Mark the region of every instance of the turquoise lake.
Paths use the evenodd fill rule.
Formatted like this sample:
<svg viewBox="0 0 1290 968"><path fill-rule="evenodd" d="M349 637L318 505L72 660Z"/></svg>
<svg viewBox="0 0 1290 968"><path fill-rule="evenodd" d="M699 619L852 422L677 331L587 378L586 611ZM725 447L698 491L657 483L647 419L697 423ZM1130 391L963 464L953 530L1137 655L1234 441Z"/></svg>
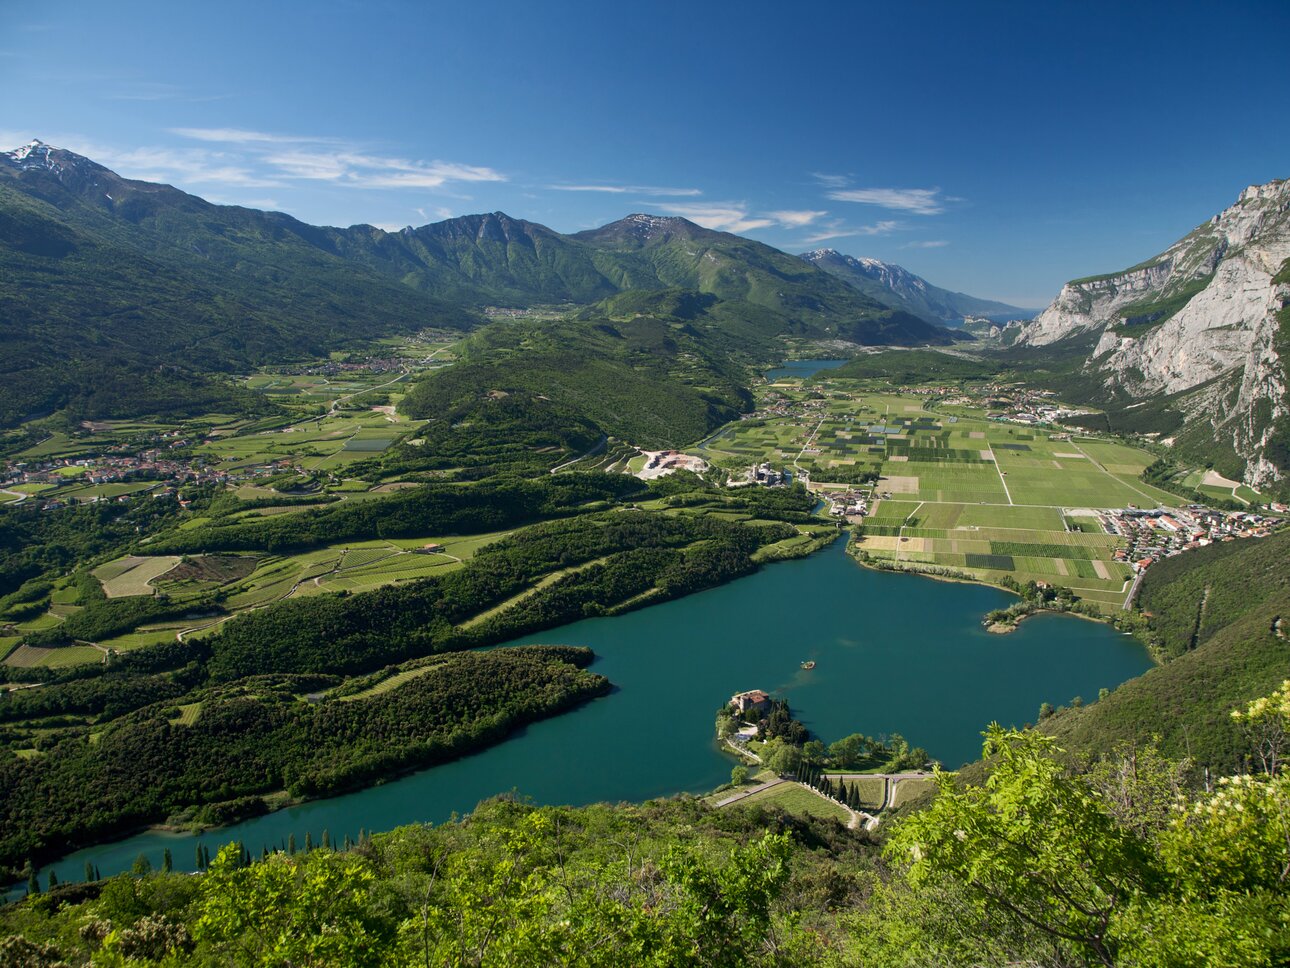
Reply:
<svg viewBox="0 0 1290 968"><path fill-rule="evenodd" d="M826 743L851 732L901 734L952 768L977 757L981 730L992 720L1018 725L1035 719L1041 702L1061 704L1078 695L1089 698L1145 671L1151 664L1141 643L1102 624L1054 615L1031 618L1009 636L988 635L981 626L982 614L1013 599L995 589L862 569L850 559L840 541L808 558L774 565L728 585L618 617L586 620L521 640L591 646L599 656L593 667L616 684L615 692L559 717L532 725L498 746L472 756L356 793L302 805L201 836L149 832L79 852L54 865L61 880L81 879L87 859L105 876L128 868L141 852L158 865L163 848L170 847L177 867L190 868L197 842L215 850L230 839L242 839L253 853L311 831L316 842L326 828L334 839L421 821L440 822L497 793L515 790L541 804L637 800L684 791L704 792L726 781L734 761L718 750L713 738L714 711L735 692L758 687L787 698L798 716ZM818 663L810 672L799 667L808 658Z"/></svg>

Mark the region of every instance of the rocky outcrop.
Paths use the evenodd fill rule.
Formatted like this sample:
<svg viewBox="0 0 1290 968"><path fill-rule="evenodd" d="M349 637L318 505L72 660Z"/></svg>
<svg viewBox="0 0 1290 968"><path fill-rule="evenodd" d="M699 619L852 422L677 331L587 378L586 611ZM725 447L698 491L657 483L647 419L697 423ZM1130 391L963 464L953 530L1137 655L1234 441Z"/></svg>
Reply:
<svg viewBox="0 0 1290 968"><path fill-rule="evenodd" d="M1290 297L1283 271L1290 257L1290 180L1247 188L1232 206L1153 259L1122 272L1069 282L1049 307L1032 322L1014 326L1016 345L1041 347L1081 334L1101 332L1085 369L1097 374L1107 388L1144 400L1179 394L1190 425L1202 420L1246 462L1245 482L1259 486L1284 474L1264 457L1264 449L1276 420L1287 416L1286 360L1280 359L1276 345L1278 315Z"/></svg>

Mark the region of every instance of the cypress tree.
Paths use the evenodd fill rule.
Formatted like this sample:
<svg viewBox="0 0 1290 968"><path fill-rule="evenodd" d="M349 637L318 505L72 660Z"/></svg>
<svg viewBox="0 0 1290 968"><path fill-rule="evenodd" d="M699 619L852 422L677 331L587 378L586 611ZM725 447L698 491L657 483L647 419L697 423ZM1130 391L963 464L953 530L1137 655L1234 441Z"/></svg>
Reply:
<svg viewBox="0 0 1290 968"><path fill-rule="evenodd" d="M306 832L305 839L305 844L304 848L306 853L311 853L314 849L314 845L311 832Z"/></svg>
<svg viewBox="0 0 1290 968"><path fill-rule="evenodd" d="M59 881L55 870L51 869L48 879L48 888L51 890L58 886Z"/></svg>
<svg viewBox="0 0 1290 968"><path fill-rule="evenodd" d="M325 850L331 850L331 843L328 829L324 829L322 836L322 848Z"/></svg>
<svg viewBox="0 0 1290 968"><path fill-rule="evenodd" d="M197 871L205 869L203 850L202 846L200 843L196 845L195 852L195 863Z"/></svg>
<svg viewBox="0 0 1290 968"><path fill-rule="evenodd" d="M96 882L101 880L101 874L99 868L95 864L94 871L94 879Z"/></svg>
<svg viewBox="0 0 1290 968"><path fill-rule="evenodd" d="M85 879L86 883L95 881L95 874L93 866L88 860L85 864Z"/></svg>
<svg viewBox="0 0 1290 968"><path fill-rule="evenodd" d="M294 832L289 835L287 849L288 854L295 855L297 848L296 838Z"/></svg>
<svg viewBox="0 0 1290 968"><path fill-rule="evenodd" d="M32 869L29 875L27 883L27 892L28 896L34 896L40 894L40 885L36 871Z"/></svg>
<svg viewBox="0 0 1290 968"><path fill-rule="evenodd" d="M353 844L350 835L346 834L344 838L344 850L348 852L352 849Z"/></svg>
<svg viewBox="0 0 1290 968"><path fill-rule="evenodd" d="M162 864L162 871L169 874L173 868L173 860L171 852L169 848L165 848L163 851Z"/></svg>
<svg viewBox="0 0 1290 968"><path fill-rule="evenodd" d="M209 846L202 847L203 853L203 869L209 869L211 861L210 858Z"/></svg>

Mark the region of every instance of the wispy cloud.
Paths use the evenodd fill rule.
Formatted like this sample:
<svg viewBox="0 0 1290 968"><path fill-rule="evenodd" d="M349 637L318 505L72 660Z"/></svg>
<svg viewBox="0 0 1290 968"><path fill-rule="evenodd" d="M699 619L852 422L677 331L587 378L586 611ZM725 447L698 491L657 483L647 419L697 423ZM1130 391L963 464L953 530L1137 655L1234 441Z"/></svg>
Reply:
<svg viewBox="0 0 1290 968"><path fill-rule="evenodd" d="M827 198L837 201L874 205L893 210L919 215L935 215L945 211L939 188L926 189L860 188L858 189L841 189L828 192Z"/></svg>
<svg viewBox="0 0 1290 968"><path fill-rule="evenodd" d="M711 203L671 203L659 205L662 211L687 218L706 228L735 233L742 233L770 227L797 228L805 226L826 215L824 211L790 210L755 212L744 202L715 202Z"/></svg>
<svg viewBox="0 0 1290 968"><path fill-rule="evenodd" d="M493 168L448 161L410 159L375 153L353 142L338 138L265 132L238 128L181 128L170 129L172 134L218 147L191 150L195 152L206 151L214 156L239 158L248 169L258 170L260 178L276 183L299 181L324 181L339 186L372 189L439 189L453 182L505 182L506 176Z"/></svg>
<svg viewBox="0 0 1290 968"><path fill-rule="evenodd" d="M237 128L203 128L179 127L169 129L170 133L186 138L198 141L240 145L255 144L307 144L340 143L338 139L311 137L269 133Z"/></svg>
<svg viewBox="0 0 1290 968"><path fill-rule="evenodd" d="M900 223L894 220L884 220L873 224L857 226L849 226L841 220L835 220L819 227L818 231L805 237L802 241L802 245L812 245L832 239L854 237L867 237L887 234L899 227Z"/></svg>
<svg viewBox="0 0 1290 968"><path fill-rule="evenodd" d="M418 207L414 209L424 224L435 220L442 221L455 217L453 210L447 207Z"/></svg>
<svg viewBox="0 0 1290 968"><path fill-rule="evenodd" d="M703 195L702 190L693 188L674 188L658 186L598 184L553 184L545 186L548 190L571 192L582 192L654 196L691 197Z"/></svg>
<svg viewBox="0 0 1290 968"><path fill-rule="evenodd" d="M947 240L926 240L924 241L914 241L906 243L900 247L904 249L929 249L945 247L951 243Z"/></svg>
<svg viewBox="0 0 1290 968"><path fill-rule="evenodd" d="M827 215L828 211L800 210L780 210L767 212L766 215L772 218L779 224L786 227L804 227Z"/></svg>
<svg viewBox="0 0 1290 968"><path fill-rule="evenodd" d="M849 177L844 175L813 172L810 176L822 185L828 188L835 189L845 188L849 183Z"/></svg>
<svg viewBox="0 0 1290 968"><path fill-rule="evenodd" d="M704 227L716 230L737 233L746 232L775 225L774 219L751 216L745 203L673 203L661 205L661 209L669 214L682 216Z"/></svg>

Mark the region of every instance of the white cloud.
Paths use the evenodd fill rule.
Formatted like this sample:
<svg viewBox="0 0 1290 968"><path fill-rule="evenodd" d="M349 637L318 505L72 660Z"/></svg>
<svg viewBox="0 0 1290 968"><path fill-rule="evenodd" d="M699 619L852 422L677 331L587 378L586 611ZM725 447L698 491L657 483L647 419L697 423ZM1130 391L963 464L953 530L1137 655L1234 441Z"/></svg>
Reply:
<svg viewBox="0 0 1290 968"><path fill-rule="evenodd" d="M838 189L845 188L849 182L849 178L843 175L820 173L811 173L812 177L823 186L834 189Z"/></svg>
<svg viewBox="0 0 1290 968"><path fill-rule="evenodd" d="M841 189L828 192L828 197L832 200L875 205L889 209L920 215L936 215L944 210L939 188L924 189L864 188L862 189Z"/></svg>
<svg viewBox="0 0 1290 968"><path fill-rule="evenodd" d="M672 203L659 206L664 212L686 218L706 228L735 233L747 232L776 224L772 219L751 216L745 203Z"/></svg>
<svg viewBox="0 0 1290 968"><path fill-rule="evenodd" d="M789 227L804 227L827 215L827 211L797 210L779 210L765 213L782 226Z"/></svg>
<svg viewBox="0 0 1290 968"><path fill-rule="evenodd" d="M303 144L336 143L336 139L275 134L250 130L233 128L201 128L179 127L169 129L170 133L194 140L227 144Z"/></svg>
<svg viewBox="0 0 1290 968"><path fill-rule="evenodd" d="M588 192L618 194L630 194L652 196L692 197L703 195L702 190L693 188L674 188L657 186L594 184L552 184L544 187L549 190L572 192Z"/></svg>
<svg viewBox="0 0 1290 968"><path fill-rule="evenodd" d="M436 220L441 221L446 220L454 217L454 213L450 208L444 207L417 207L414 210L425 224Z"/></svg>
<svg viewBox="0 0 1290 968"><path fill-rule="evenodd" d="M925 241L913 241L905 244L900 248L909 249L928 249L944 247L950 244L949 240L927 240Z"/></svg>
<svg viewBox="0 0 1290 968"><path fill-rule="evenodd" d="M898 228L901 223L893 220L884 220L870 225L848 226L841 220L835 220L819 228L819 230L803 239L802 244L807 245L812 245L831 239L853 237L866 237L886 234Z"/></svg>
<svg viewBox="0 0 1290 968"><path fill-rule="evenodd" d="M320 181L356 188L437 189L454 182L498 182L506 180L506 176L492 168L440 160L418 160L370 153L354 143L334 138L279 134L236 128L173 128L171 132L186 138L222 146L211 150L241 158L245 164L261 168L265 177L274 179Z"/></svg>
<svg viewBox="0 0 1290 968"><path fill-rule="evenodd" d="M670 203L659 205L662 211L687 218L706 228L735 233L743 233L770 227L797 228L805 226L826 215L824 211L787 210L760 212L751 211L745 202L714 202L710 203Z"/></svg>

